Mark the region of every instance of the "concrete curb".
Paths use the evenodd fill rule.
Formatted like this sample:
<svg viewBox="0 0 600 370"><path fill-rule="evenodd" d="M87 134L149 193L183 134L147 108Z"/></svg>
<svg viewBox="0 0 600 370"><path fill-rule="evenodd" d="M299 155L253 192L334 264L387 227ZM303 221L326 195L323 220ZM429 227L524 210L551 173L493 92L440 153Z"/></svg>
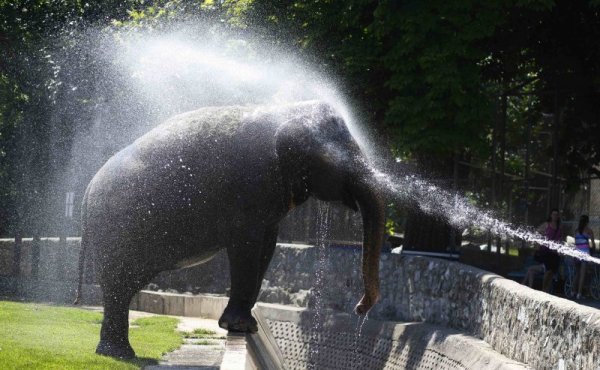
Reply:
<svg viewBox="0 0 600 370"><path fill-rule="evenodd" d="M199 317L217 320L219 319L228 302L228 297L205 295L189 295L142 290L133 298L130 305L130 309L160 314L178 316Z"/></svg>

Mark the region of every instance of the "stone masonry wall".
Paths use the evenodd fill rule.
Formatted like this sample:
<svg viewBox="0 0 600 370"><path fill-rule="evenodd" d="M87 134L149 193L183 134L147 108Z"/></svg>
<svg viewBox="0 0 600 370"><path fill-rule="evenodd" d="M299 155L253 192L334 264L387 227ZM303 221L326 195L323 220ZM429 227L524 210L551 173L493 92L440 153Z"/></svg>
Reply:
<svg viewBox="0 0 600 370"><path fill-rule="evenodd" d="M389 253L382 255L380 264L381 292L380 302L369 312L369 317L390 320L423 321L438 324L470 333L484 340L500 353L512 359L526 363L537 369L598 369L600 365L600 311L563 299L531 289L497 275L455 262L421 257L403 256ZM319 276L316 267L320 265L327 266L321 278L324 282L321 292L321 301L323 306L350 313L362 294L362 284L360 280L360 249L324 249L319 257L319 248L299 248L280 247L272 263L265 289L260 300L273 302L270 291L283 295L281 290L287 290L292 297L317 282ZM313 306L319 301L309 296L308 305Z"/></svg>
<svg viewBox="0 0 600 370"><path fill-rule="evenodd" d="M508 357L528 364L537 369L598 369L600 362L600 311L590 308L528 288L494 274L455 262L426 258L383 253L380 261L381 295L379 303L369 313L369 318L405 321L424 321L468 332L486 341L497 351ZM264 302L289 304L312 307L319 306L350 313L362 295L362 283L360 277L361 250L354 248L324 248L280 244L277 249L264 282L260 300ZM228 287L229 273L226 258L220 255L204 265L185 270L161 273L155 280L153 288L200 291L224 294ZM58 241L47 239L41 244L39 276L47 285L49 281L67 281L71 287L75 281L79 244L74 240L53 251ZM31 274L31 266L24 242L21 265L22 275ZM8 241L0 241L3 256L10 256ZM5 270L0 275L7 275Z"/></svg>

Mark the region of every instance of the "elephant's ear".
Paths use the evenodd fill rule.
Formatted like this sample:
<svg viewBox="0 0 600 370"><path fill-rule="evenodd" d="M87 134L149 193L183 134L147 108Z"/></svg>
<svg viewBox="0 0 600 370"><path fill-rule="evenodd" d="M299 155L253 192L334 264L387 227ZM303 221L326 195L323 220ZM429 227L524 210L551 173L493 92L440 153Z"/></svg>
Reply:
<svg viewBox="0 0 600 370"><path fill-rule="evenodd" d="M298 121L292 120L285 123L277 130L275 141L276 154L278 158L278 163L286 193L290 195L290 208L303 202L309 197L309 173L311 153L313 145L313 141L310 135L310 130L306 125Z"/></svg>
<svg viewBox="0 0 600 370"><path fill-rule="evenodd" d="M291 174L297 175L307 169L312 146L312 140L310 136L310 131L303 122L291 120L282 125L276 132L276 153L278 157L280 166Z"/></svg>

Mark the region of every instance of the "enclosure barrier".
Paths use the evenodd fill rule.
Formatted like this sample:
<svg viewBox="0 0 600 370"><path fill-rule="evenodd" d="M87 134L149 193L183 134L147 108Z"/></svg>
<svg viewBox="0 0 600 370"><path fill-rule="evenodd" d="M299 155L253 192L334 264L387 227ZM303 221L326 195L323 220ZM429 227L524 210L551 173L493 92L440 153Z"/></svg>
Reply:
<svg viewBox="0 0 600 370"><path fill-rule="evenodd" d="M465 369L527 369L525 365L509 359L497 353L487 343L456 331L424 323L403 323L368 320L364 322L354 315L342 314L327 310L320 312L286 306L260 303L256 306L253 312L259 323L259 333L248 336L248 347L265 369L366 369L438 369L442 370Z"/></svg>
<svg viewBox="0 0 600 370"><path fill-rule="evenodd" d="M513 360L525 363L536 369L549 369L561 367L583 369L596 369L600 361L600 312L596 309L587 307L528 288L494 274L458 263L421 257L410 257L386 253L381 256L380 268L381 284L381 300L369 314L370 318L384 321L425 322L457 330L484 340L496 351ZM326 248L325 258L319 258L319 249L309 246L279 245L277 249L261 293L260 301L314 307L315 300L310 289L315 285L321 266L325 272L320 275L327 283L321 286L322 308L336 311L350 313L363 292L360 271L361 250L352 248ZM42 238L40 248L39 280L27 275L28 241L23 240L21 265L27 278L11 276L0 278L0 294L26 295L34 286L52 286L58 291L59 282L69 289L75 285L77 260L79 245L77 240L69 241L64 249L58 248L58 241ZM218 258L202 266L173 274L184 274L189 277L210 275L210 279L204 288L208 291L216 291L211 282L220 288L228 279L228 269L225 258ZM64 268L66 280L59 280L55 263L63 264ZM7 291L10 285L21 285L21 290ZM5 250L10 241L0 241L0 248ZM12 259L12 253L3 253L4 258ZM55 294L59 298L70 294ZM23 280L29 282L28 286L22 285Z"/></svg>

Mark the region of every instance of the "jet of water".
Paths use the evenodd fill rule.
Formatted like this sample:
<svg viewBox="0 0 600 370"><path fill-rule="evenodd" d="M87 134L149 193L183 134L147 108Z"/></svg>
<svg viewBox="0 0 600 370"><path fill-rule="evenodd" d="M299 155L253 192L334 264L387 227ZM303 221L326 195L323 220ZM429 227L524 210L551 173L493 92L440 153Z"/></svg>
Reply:
<svg viewBox="0 0 600 370"><path fill-rule="evenodd" d="M354 344L353 357L353 362L357 365L353 368L360 369L362 364L362 355L360 352L360 341L364 324L368 319L368 312L364 317L358 316L357 321L355 332Z"/></svg>
<svg viewBox="0 0 600 370"><path fill-rule="evenodd" d="M175 26L158 34L145 30L113 30L96 40L86 33L80 45L88 45L82 52L83 58L91 55L98 59L98 96L107 98L95 100L92 119L82 121L92 125L78 128L71 154L70 189L84 183L110 155L173 114L210 105L255 104L275 105L287 102L315 99L327 102L342 115L355 139L372 160L376 155L368 137L355 122L355 113L346 102L339 87L330 76L317 72L317 68L287 52L262 45L256 40L244 40L222 32L213 32L209 26L194 22ZM521 227L515 227L472 205L463 197L451 193L415 176L393 176L375 170L378 183L394 197L414 202L424 212L442 217L456 227L474 226L499 235L504 235L548 246L562 254L598 264L600 259L590 257L563 244L550 241L536 233ZM90 71L66 63L71 68L64 68L72 77L73 84L88 77ZM69 100L64 102L65 110L75 109ZM74 110L72 116L87 116Z"/></svg>
<svg viewBox="0 0 600 370"><path fill-rule="evenodd" d="M482 210L472 204L464 197L449 192L433 184L414 175L393 176L376 169L372 170L379 184L391 197L416 204L424 213L437 216L442 218L452 225L458 228L465 228L470 226L489 231L495 235L506 236L545 246L557 252L562 255L572 257L582 261L600 264L600 259L578 251L565 243L560 243L546 239L538 233L519 226L515 226L494 217L491 212Z"/></svg>
<svg viewBox="0 0 600 370"><path fill-rule="evenodd" d="M173 115L209 106L246 105L274 106L308 100L319 100L327 103L343 116L351 132L365 150L371 147L354 121L355 113L345 99L335 77L289 51L278 48L247 36L234 35L221 28L213 32L214 25L199 22L175 24L158 33L143 29L110 29L82 34L78 43L83 48L78 59L71 55L65 58L63 71L64 77L75 87L89 80L91 98L83 96L91 102L82 106L72 104L73 99L57 102L56 123L64 121L63 114L81 118L76 128L69 160L68 183L59 185L74 189L83 188L95 172L110 156ZM73 64L70 59L84 60L91 57L95 60L93 80L83 62Z"/></svg>
<svg viewBox="0 0 600 370"><path fill-rule="evenodd" d="M327 241L329 238L330 218L329 203L319 202L318 208L317 227L317 240L318 256L316 270L316 281L313 289L315 298L314 308L313 325L311 330L308 365L308 369L319 369L318 356L321 344L319 334L323 331L324 319L324 303L322 295L325 288L328 256L328 245Z"/></svg>

